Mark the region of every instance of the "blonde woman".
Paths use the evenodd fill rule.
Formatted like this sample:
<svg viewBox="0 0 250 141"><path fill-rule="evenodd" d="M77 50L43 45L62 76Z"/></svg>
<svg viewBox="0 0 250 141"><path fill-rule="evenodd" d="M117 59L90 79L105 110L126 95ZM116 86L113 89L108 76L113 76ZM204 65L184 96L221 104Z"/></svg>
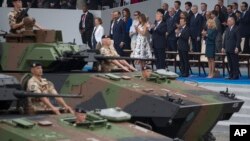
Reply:
<svg viewBox="0 0 250 141"><path fill-rule="evenodd" d="M102 46L100 50L100 53L105 56L118 57L119 57L119 55L115 49L113 45L113 40L111 40L109 36L103 35L101 43ZM136 71L136 69L132 66L125 60L106 60L108 61L107 66L108 68L112 68L112 65L114 65L122 69L127 72ZM112 69L107 69L110 70Z"/></svg>
<svg viewBox="0 0 250 141"><path fill-rule="evenodd" d="M215 64L214 60L215 61L216 44L216 39L218 31L217 30L215 21L211 19L210 18L207 22L207 31L203 31L202 34L203 36L206 40L206 49L205 54L208 59L209 73L208 78L213 78L214 76Z"/></svg>
<svg viewBox="0 0 250 141"><path fill-rule="evenodd" d="M96 17L94 21L95 26L93 31L92 33L91 42L92 40L92 45L93 49L97 49L96 48L97 43L100 43L103 35L104 35L104 29L102 25L102 19L98 17Z"/></svg>

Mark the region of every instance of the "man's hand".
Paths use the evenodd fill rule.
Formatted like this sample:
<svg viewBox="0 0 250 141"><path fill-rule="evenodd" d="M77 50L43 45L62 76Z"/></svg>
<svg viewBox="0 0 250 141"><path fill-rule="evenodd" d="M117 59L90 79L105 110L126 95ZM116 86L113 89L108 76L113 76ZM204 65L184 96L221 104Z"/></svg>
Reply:
<svg viewBox="0 0 250 141"><path fill-rule="evenodd" d="M200 37L198 35L197 40L198 41L200 41Z"/></svg>
<svg viewBox="0 0 250 141"><path fill-rule="evenodd" d="M239 50L236 46L235 50L235 54L238 54L239 52Z"/></svg>
<svg viewBox="0 0 250 141"><path fill-rule="evenodd" d="M84 31L84 29L81 29L79 31L81 35Z"/></svg>
<svg viewBox="0 0 250 141"><path fill-rule="evenodd" d="M223 47L221 51L223 53L225 53L225 49Z"/></svg>
<svg viewBox="0 0 250 141"><path fill-rule="evenodd" d="M165 34L166 37L166 39L169 34L167 31Z"/></svg>
<svg viewBox="0 0 250 141"><path fill-rule="evenodd" d="M61 115L61 114L58 108L54 107L51 109L56 115Z"/></svg>
<svg viewBox="0 0 250 141"><path fill-rule="evenodd" d="M56 5L54 3L50 3L50 7L54 7Z"/></svg>
<svg viewBox="0 0 250 141"><path fill-rule="evenodd" d="M125 44L124 42L121 42L120 45L121 48L123 48Z"/></svg>
<svg viewBox="0 0 250 141"><path fill-rule="evenodd" d="M157 26L155 24L151 24L150 29L153 29Z"/></svg>
<svg viewBox="0 0 250 141"><path fill-rule="evenodd" d="M203 30L202 32L202 36L205 37L207 36L207 31Z"/></svg>
<svg viewBox="0 0 250 141"><path fill-rule="evenodd" d="M74 112L71 107L67 105L66 107L65 105L65 109L67 113L68 112L72 114L74 114Z"/></svg>

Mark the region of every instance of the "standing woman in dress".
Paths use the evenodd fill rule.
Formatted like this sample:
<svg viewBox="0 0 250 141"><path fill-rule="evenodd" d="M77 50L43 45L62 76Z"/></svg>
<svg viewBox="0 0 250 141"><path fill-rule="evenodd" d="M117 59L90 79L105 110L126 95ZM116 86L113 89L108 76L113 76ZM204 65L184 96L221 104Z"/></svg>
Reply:
<svg viewBox="0 0 250 141"><path fill-rule="evenodd" d="M139 17L141 13L139 12L141 11L135 11L133 15L134 15L134 20L133 18L132 26L130 28L130 33L129 33L131 40L131 50L134 51L136 44L137 35L136 28L138 27L139 23Z"/></svg>
<svg viewBox="0 0 250 141"><path fill-rule="evenodd" d="M212 78L214 77L215 65L215 59L216 45L216 41L217 33L218 33L216 28L216 24L214 20L213 19L209 19L207 22L207 31L203 31L202 34L205 39L206 37L206 49L205 54L208 59L209 73L208 78Z"/></svg>
<svg viewBox="0 0 250 141"><path fill-rule="evenodd" d="M135 28L138 34L136 41L136 46L134 50L131 55L131 57L136 58L152 58L152 55L149 43L147 39L148 33L149 35L148 29L146 16L143 14L141 14L139 18L139 26ZM144 68L145 65L145 61L141 61L137 62L141 65L141 69Z"/></svg>
<svg viewBox="0 0 250 141"><path fill-rule="evenodd" d="M131 39L129 35L130 28L132 24L133 21L131 17L130 10L128 8L124 8L122 11L123 17L123 19L126 25L125 30L125 49L129 49L129 50L131 49L130 45L131 43Z"/></svg>
<svg viewBox="0 0 250 141"><path fill-rule="evenodd" d="M93 49L97 49L96 48L97 43L100 43L101 41L101 39L104 34L104 29L102 25L102 19L98 17L96 17L94 21L95 25L94 29L92 33L92 39L91 37L92 45Z"/></svg>

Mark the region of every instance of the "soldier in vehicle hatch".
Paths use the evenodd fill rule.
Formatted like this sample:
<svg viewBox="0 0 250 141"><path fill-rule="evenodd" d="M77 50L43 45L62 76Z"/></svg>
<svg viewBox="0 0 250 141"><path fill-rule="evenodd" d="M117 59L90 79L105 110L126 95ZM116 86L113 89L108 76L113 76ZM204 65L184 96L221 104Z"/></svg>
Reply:
<svg viewBox="0 0 250 141"><path fill-rule="evenodd" d="M31 68L32 77L29 80L27 86L27 91L28 91L36 93L41 93L58 95L58 94L54 87L53 83L44 78L42 78L43 72L43 71L42 67L40 63L32 63ZM57 108L50 102L49 98L45 97L41 98L39 98L40 101L52 110L55 114L60 115L58 108ZM74 114L74 112L71 107L67 105L63 99L58 97L59 98L55 98L58 104L59 104L64 107L66 111L71 113Z"/></svg>
<svg viewBox="0 0 250 141"><path fill-rule="evenodd" d="M8 15L10 28L10 32L13 33L19 33L23 31L24 31L25 23L23 19L26 17L22 17L24 18L20 21L17 21L18 17L18 15L19 17L22 11L22 0L12 0L13 4L13 10L10 11ZM33 21L34 27L39 28L37 29L42 29L37 23L36 25L34 18Z"/></svg>

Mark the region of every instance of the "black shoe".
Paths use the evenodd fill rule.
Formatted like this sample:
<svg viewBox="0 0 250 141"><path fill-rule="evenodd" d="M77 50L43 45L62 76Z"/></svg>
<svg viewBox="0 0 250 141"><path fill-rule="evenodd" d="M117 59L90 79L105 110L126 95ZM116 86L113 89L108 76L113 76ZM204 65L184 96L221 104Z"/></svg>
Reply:
<svg viewBox="0 0 250 141"><path fill-rule="evenodd" d="M235 76L235 77L230 78L233 80L238 80L239 78L239 76Z"/></svg>
<svg viewBox="0 0 250 141"><path fill-rule="evenodd" d="M182 74L181 77L189 77L189 75L187 74Z"/></svg>

